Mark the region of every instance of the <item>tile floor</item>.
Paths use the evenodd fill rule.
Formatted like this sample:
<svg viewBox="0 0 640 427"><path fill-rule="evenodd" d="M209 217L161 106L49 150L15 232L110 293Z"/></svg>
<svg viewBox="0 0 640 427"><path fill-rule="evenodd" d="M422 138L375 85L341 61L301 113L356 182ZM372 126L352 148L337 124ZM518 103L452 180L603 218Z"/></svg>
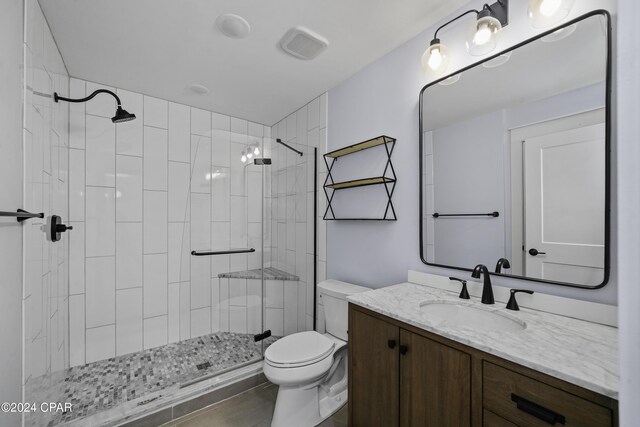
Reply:
<svg viewBox="0 0 640 427"><path fill-rule="evenodd" d="M146 396L153 395L154 401L158 392L199 378L227 370L243 364L261 359L261 344L254 342L253 335L223 332L208 335L68 369L58 385L62 388L61 401L73 403L73 412L57 414L47 425L52 426L88 416L115 407L124 402L140 400L139 405L144 404ZM37 401L47 401L36 397L48 391L48 389L33 390L32 400ZM264 341L267 346L275 341L277 337L271 337ZM37 426L38 419L33 421Z"/></svg>
<svg viewBox="0 0 640 427"><path fill-rule="evenodd" d="M274 407L278 389L276 385L269 383L260 386L208 407L195 412L182 418L163 425L163 427L270 427ZM319 425L319 427L347 427L347 404L342 409ZM313 427L311 426L291 426L295 427Z"/></svg>

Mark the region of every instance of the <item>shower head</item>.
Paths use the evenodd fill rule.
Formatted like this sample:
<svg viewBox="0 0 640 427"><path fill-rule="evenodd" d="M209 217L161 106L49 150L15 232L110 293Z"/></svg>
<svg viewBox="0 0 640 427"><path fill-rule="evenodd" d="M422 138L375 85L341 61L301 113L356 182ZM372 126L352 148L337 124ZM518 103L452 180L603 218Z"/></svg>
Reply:
<svg viewBox="0 0 640 427"><path fill-rule="evenodd" d="M136 115L128 112L125 110L119 105L117 108L116 115L111 119L113 123L122 123L134 120L136 119Z"/></svg>
<svg viewBox="0 0 640 427"><path fill-rule="evenodd" d="M98 89L88 96L84 98L79 99L75 99L67 98L59 96L57 92L54 92L53 98L56 103L60 101L60 100L75 103L80 103L89 101L97 95L101 93L105 93L109 94L115 98L117 103L117 108L115 116L111 119L113 123L122 123L134 120L136 118L135 114L130 113L125 110L121 108L121 102L118 96L113 92L109 90L103 89Z"/></svg>

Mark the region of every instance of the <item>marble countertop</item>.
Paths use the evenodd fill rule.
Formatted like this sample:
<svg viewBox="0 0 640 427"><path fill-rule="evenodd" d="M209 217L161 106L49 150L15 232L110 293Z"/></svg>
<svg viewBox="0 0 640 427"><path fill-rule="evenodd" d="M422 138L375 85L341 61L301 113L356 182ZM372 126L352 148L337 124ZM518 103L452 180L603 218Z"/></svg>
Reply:
<svg viewBox="0 0 640 427"><path fill-rule="evenodd" d="M275 268L269 267L264 269L264 276L265 280L299 281L299 277L297 276ZM217 276L220 278L252 279L261 280L262 269L251 269L253 270L238 271L234 272L222 273Z"/></svg>
<svg viewBox="0 0 640 427"><path fill-rule="evenodd" d="M619 382L617 356L617 328L549 313L523 308L519 311L506 310L504 304L484 305L475 296L468 300L459 300L457 293L412 283L404 283L348 296L349 302L469 346L618 400ZM479 330L471 327L449 326L445 323L428 319L421 311L420 304L429 301L449 301L497 312L507 317L526 322L525 330L513 332Z"/></svg>

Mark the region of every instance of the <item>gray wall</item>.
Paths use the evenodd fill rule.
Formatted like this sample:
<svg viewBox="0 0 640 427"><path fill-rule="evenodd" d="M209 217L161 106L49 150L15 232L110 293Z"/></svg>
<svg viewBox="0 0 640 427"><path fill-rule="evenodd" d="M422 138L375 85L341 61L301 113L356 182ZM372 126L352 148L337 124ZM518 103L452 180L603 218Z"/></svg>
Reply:
<svg viewBox="0 0 640 427"><path fill-rule="evenodd" d="M0 191L0 210L14 210L22 206L22 117L23 95L22 86L23 68L23 0L3 0L0 4L0 93ZM0 224L0 342L2 346L0 353L0 402L21 402L22 355L22 228L14 219L2 218ZM20 424L20 414L8 415L2 412L0 416L0 426L15 426Z"/></svg>
<svg viewBox="0 0 640 427"><path fill-rule="evenodd" d="M419 257L418 166L418 98L421 88L429 82L420 69L420 58L433 34L435 26L365 68L329 92L328 151L339 148L382 134L393 136L399 140L392 159L399 179L393 201L400 220L390 223L333 221L328 223L328 277L374 287L380 287L405 281L408 269L441 274L466 275L458 271L430 267L422 263ZM607 286L598 290L584 290L527 282L525 286L540 292L611 304L617 303L617 289L616 266L613 262L611 280ZM498 46L500 50L533 36L535 32L528 21L526 10L528 1L510 4L511 22L502 35ZM603 8L615 12L615 3L607 0L587 0L575 3L568 20L594 9ZM480 58L468 56L462 47L458 56L452 48L450 71L466 66ZM369 199L385 200L373 190L369 193L355 195L348 203L363 204ZM521 287L523 282L511 279L496 278L495 283L502 286ZM360 168L369 167L363 159L354 158L350 166L355 176ZM612 248L618 244L615 219L612 225ZM466 34L464 26L459 24L448 31L452 33ZM482 2L470 2L469 7L480 7ZM616 196L614 191L612 205L615 217ZM614 160L613 175L616 169Z"/></svg>
<svg viewBox="0 0 640 427"><path fill-rule="evenodd" d="M635 0L620 0L618 67L618 163L619 223L621 231L618 245L619 297L620 387L620 426L624 427L637 425L640 412L640 363L640 311L638 307L640 300L640 287L637 280L640 275L640 224L637 217L640 210L640 146L639 141L640 137L640 78L640 29L638 25L640 18L640 3Z"/></svg>

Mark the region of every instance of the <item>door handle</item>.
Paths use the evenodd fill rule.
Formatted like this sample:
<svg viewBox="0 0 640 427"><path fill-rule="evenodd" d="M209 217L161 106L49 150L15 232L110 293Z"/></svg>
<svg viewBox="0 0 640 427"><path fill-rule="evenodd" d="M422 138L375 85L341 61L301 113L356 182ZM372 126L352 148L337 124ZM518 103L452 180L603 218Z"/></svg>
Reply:
<svg viewBox="0 0 640 427"><path fill-rule="evenodd" d="M532 248L527 252L532 256L543 255L547 253L545 252L541 252L534 248Z"/></svg>
<svg viewBox="0 0 640 427"><path fill-rule="evenodd" d="M399 347L399 351L401 355L405 355L408 351L408 347L404 345L400 345Z"/></svg>
<svg viewBox="0 0 640 427"><path fill-rule="evenodd" d="M390 349L394 349L396 345L396 341L394 340L388 340L388 346Z"/></svg>

